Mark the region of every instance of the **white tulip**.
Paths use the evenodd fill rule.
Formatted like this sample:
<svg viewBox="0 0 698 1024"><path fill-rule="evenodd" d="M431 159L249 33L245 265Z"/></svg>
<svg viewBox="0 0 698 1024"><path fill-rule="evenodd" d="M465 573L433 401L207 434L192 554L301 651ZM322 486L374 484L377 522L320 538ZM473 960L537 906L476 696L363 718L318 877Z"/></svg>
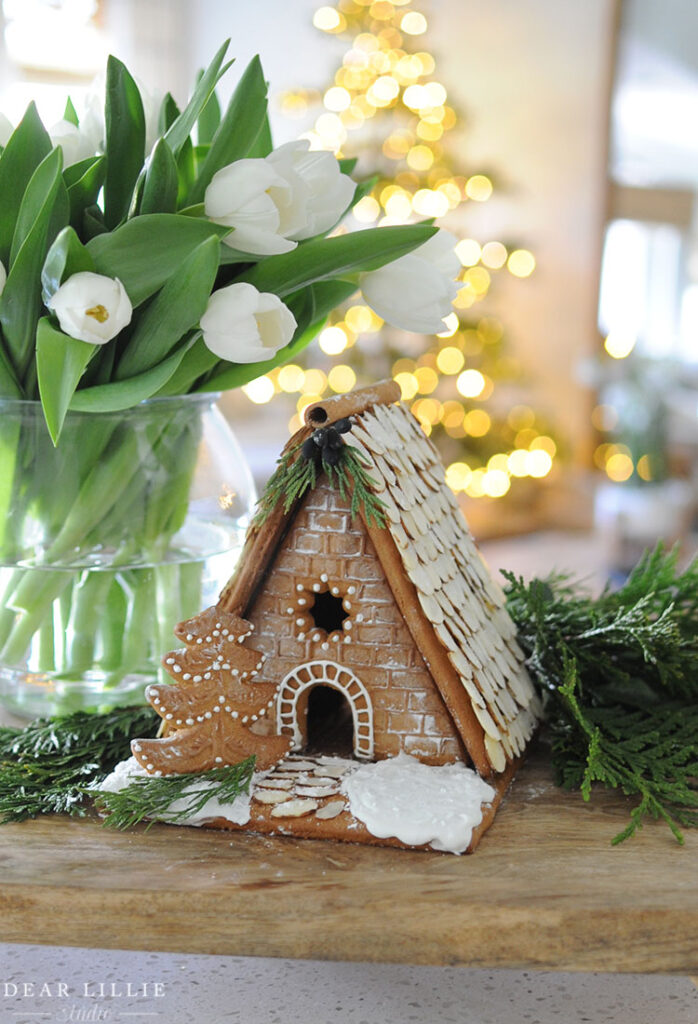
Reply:
<svg viewBox="0 0 698 1024"><path fill-rule="evenodd" d="M5 285L7 277L6 269L1 261L0 264L0 295L2 295Z"/></svg>
<svg viewBox="0 0 698 1024"><path fill-rule="evenodd" d="M220 289L212 294L205 312L200 321L205 345L220 358L233 363L249 363L268 360L280 349L291 341L297 326L295 318L286 305L273 293L259 292L252 284L239 282Z"/></svg>
<svg viewBox="0 0 698 1024"><path fill-rule="evenodd" d="M78 272L67 279L49 300L48 307L56 314L62 331L74 339L98 345L105 344L116 336L132 319L132 305L120 280L89 272Z"/></svg>
<svg viewBox="0 0 698 1024"><path fill-rule="evenodd" d="M235 229L222 240L230 246L241 251L259 255L269 255L288 252L294 249L297 243L286 238L292 231L300 229L300 221L293 203L292 190L287 181L270 166L265 159L253 158L237 161L222 168L214 175L205 193L205 213L210 220Z"/></svg>
<svg viewBox="0 0 698 1024"><path fill-rule="evenodd" d="M96 151L93 139L68 120L60 120L49 129L49 136L54 147L60 146L63 152L63 166L66 168L94 155Z"/></svg>
<svg viewBox="0 0 698 1024"><path fill-rule="evenodd" d="M342 174L336 158L328 152L310 152L307 140L284 144L264 158L244 159L226 166L215 174L205 193L205 213L212 221L235 229L223 240L234 249L259 255L268 255L291 251L298 241L323 233L334 226L348 206L354 193L354 184L348 176Z"/></svg>
<svg viewBox="0 0 698 1024"><path fill-rule="evenodd" d="M14 127L9 120L4 114L0 113L0 146L5 147L14 131Z"/></svg>
<svg viewBox="0 0 698 1024"><path fill-rule="evenodd" d="M377 270L361 275L360 285L365 301L376 313L393 326L416 333L435 334L445 330L443 320L452 310L452 302L460 287L453 279L461 266L454 250L457 239L442 228L420 247Z"/></svg>
<svg viewBox="0 0 698 1024"><path fill-rule="evenodd" d="M348 207L355 191L355 184L348 176L341 173L339 163L333 154L327 151L310 151L308 140L298 140L280 146L266 158L268 163L289 182L292 188L296 205L304 205L303 225L300 229L290 233L291 238L298 241L326 232L334 226Z"/></svg>

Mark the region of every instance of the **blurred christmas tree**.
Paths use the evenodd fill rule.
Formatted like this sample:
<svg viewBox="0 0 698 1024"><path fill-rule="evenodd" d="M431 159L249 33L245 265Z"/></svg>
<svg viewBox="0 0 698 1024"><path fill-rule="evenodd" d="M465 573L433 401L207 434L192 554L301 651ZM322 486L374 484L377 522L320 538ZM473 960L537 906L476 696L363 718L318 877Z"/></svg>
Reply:
<svg viewBox="0 0 698 1024"><path fill-rule="evenodd" d="M297 411L289 427L296 430L303 408L321 396L390 375L401 385L403 398L436 442L447 465L447 479L454 490L473 498L502 498L505 494L529 503L532 483L550 474L557 448L540 416L522 398L522 369L507 349L504 326L483 303L498 271L525 278L533 272L536 260L528 250L505 245L501 241L461 238L456 250L462 263L461 286L445 331L433 338L411 335L390 328L362 303L338 310L319 337L320 359L314 345L306 361L313 369L290 364L247 387L251 400L264 403L279 391L298 394ZM407 0L339 0L335 6L321 6L314 15L315 28L349 40L342 61L324 95L301 89L282 97L282 110L291 117L302 117L320 101L324 108L307 135L313 148L330 149L340 157L358 157L356 177L379 171L374 187L354 208L355 228L372 224L397 224L432 217L458 234L453 215L466 204L487 202L495 189L492 176L464 171L451 152L461 118L449 103L446 87L435 79L436 61L423 44L428 19Z"/></svg>

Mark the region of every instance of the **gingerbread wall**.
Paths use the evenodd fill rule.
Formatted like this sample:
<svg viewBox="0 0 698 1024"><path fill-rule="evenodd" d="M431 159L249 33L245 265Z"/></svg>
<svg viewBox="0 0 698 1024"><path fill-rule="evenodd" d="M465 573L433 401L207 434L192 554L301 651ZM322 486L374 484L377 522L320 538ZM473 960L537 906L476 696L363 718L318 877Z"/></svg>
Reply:
<svg viewBox="0 0 698 1024"><path fill-rule="evenodd" d="M279 683L290 671L307 662L326 659L353 671L368 692L373 708L375 758L381 758L405 751L431 764L468 759L434 683L397 607L374 548L359 519L351 520L347 503L322 480L300 509L245 617L255 624L253 646L268 656L258 680ZM313 601L313 584L339 591L350 617L334 639L313 626L307 611Z"/></svg>

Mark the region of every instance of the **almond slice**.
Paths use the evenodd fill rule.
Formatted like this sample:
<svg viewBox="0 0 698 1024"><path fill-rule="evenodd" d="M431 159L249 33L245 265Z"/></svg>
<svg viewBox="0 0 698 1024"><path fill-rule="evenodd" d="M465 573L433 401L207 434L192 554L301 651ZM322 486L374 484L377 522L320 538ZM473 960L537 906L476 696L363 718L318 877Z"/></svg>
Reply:
<svg viewBox="0 0 698 1024"><path fill-rule="evenodd" d="M279 803L271 810L271 817L299 817L304 816L316 810L319 806L318 801L314 799L292 799L283 803Z"/></svg>
<svg viewBox="0 0 698 1024"><path fill-rule="evenodd" d="M316 813L316 818L323 820L327 820L337 817L345 808L345 804L343 800L332 800L320 808Z"/></svg>
<svg viewBox="0 0 698 1024"><path fill-rule="evenodd" d="M251 799L263 804L277 804L288 800L289 793L283 790L269 789L262 789L254 791Z"/></svg>

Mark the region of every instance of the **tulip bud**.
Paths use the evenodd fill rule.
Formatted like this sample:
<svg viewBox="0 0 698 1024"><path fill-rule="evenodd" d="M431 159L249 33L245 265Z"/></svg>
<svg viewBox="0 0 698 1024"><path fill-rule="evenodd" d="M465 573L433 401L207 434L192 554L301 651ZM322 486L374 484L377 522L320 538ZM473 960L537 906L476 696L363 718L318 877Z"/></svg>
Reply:
<svg viewBox="0 0 698 1024"><path fill-rule="evenodd" d="M442 229L412 252L377 270L362 275L360 283L365 301L376 313L393 326L416 333L435 334L444 330L443 318L452 311L452 302L458 291L458 285L453 279L461 267L454 250L457 239L448 232Z"/></svg>
<svg viewBox="0 0 698 1024"><path fill-rule="evenodd" d="M268 360L280 349L291 341L297 325L293 314L275 294L260 292L250 283L238 282L218 290L212 294L205 312L200 321L204 343L208 348L222 359L234 363L249 363Z"/></svg>
<svg viewBox="0 0 698 1024"><path fill-rule="evenodd" d="M61 330L72 338L101 346L111 340L131 321L132 305L120 280L89 272L79 272L71 276L61 285L48 302L48 306L57 316Z"/></svg>

